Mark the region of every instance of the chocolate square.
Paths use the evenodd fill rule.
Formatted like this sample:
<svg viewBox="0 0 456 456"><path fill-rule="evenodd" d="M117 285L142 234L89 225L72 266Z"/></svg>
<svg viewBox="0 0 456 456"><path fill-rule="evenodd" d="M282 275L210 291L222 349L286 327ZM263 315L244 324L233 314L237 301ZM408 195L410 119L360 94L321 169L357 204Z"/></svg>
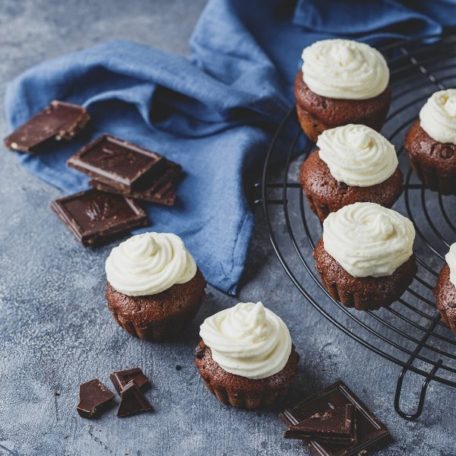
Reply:
<svg viewBox="0 0 456 456"><path fill-rule="evenodd" d="M148 378L144 374L140 368L133 368L125 370L113 372L110 376L111 381L113 384L117 392L120 394L125 387L130 381L134 381L134 382L140 389L149 385L150 383Z"/></svg>
<svg viewBox="0 0 456 456"><path fill-rule="evenodd" d="M132 380L122 389L121 395L121 402L118 409L117 416L122 418L145 412L153 411L153 407L141 391L137 384Z"/></svg>
<svg viewBox="0 0 456 456"><path fill-rule="evenodd" d="M104 135L85 146L68 160L67 165L72 167L96 179L100 179L110 182L112 186L125 191L131 191L140 189L142 185L158 174L165 165L165 159L161 156L155 153L123 140L110 135Z"/></svg>
<svg viewBox="0 0 456 456"><path fill-rule="evenodd" d="M390 437L389 432L384 424L374 416L360 399L356 397L342 381L338 381L323 391L304 400L299 403L294 407L284 410L279 416L288 428L299 423L317 413L321 413L326 410L344 406L350 404L354 406L356 419L356 442L346 445L339 445L321 442L313 438L304 440L308 445L310 450L313 455L322 456L350 456L355 455L364 450L369 450L387 442Z"/></svg>
<svg viewBox="0 0 456 456"><path fill-rule="evenodd" d="M84 245L98 245L103 243L130 231L131 229L148 225L148 218L145 212L132 200L119 195L92 189L55 200L51 205L52 209Z"/></svg>
<svg viewBox="0 0 456 456"><path fill-rule="evenodd" d="M80 398L77 410L80 416L86 418L95 418L101 415L102 412L111 405L115 395L102 383L97 378L80 385Z"/></svg>
<svg viewBox="0 0 456 456"><path fill-rule="evenodd" d="M39 152L50 140L72 139L87 123L90 117L85 109L80 106L55 100L47 107L42 111L35 115L4 139L5 146L13 150L32 153Z"/></svg>

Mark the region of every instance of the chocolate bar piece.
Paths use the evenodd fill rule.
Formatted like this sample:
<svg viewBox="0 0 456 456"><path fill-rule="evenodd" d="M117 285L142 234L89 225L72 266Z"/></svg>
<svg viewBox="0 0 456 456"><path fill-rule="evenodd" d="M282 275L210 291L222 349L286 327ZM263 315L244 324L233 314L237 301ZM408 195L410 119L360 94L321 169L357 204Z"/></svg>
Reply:
<svg viewBox="0 0 456 456"><path fill-rule="evenodd" d="M158 174L165 167L165 159L159 155L128 142L110 135L104 135L85 146L68 160L67 165L72 167L88 175L93 178L109 182L114 187L127 192L142 189L142 185L148 182Z"/></svg>
<svg viewBox="0 0 456 456"><path fill-rule="evenodd" d="M92 189L55 200L50 207L84 245L98 245L124 234L135 228L145 226L149 224L148 218L145 212L132 200L123 196Z"/></svg>
<svg viewBox="0 0 456 456"><path fill-rule="evenodd" d="M153 407L141 391L138 385L132 379L123 389L121 393L121 402L118 409L117 416L120 417L126 417L145 412L152 411Z"/></svg>
<svg viewBox="0 0 456 456"><path fill-rule="evenodd" d="M317 412L311 416L290 427L284 434L285 438L302 439L313 439L317 440L321 443L327 443L341 445L348 445L356 442L356 431L354 407L351 403L344 406L338 407L328 409L322 412Z"/></svg>
<svg viewBox="0 0 456 456"><path fill-rule="evenodd" d="M144 374L140 368L134 368L132 369L128 369L126 370L113 372L110 376L111 381L119 394L120 394L125 387L130 381L134 381L134 382L140 389L150 384L149 380Z"/></svg>
<svg viewBox="0 0 456 456"><path fill-rule="evenodd" d="M365 450L369 450L386 443L390 438L389 432L383 423L372 414L362 401L357 398L342 381L338 381L320 393L309 397L298 404L295 407L284 410L279 416L287 426L289 428L307 419L317 413L324 413L326 410L351 404L355 410L356 432L356 442L345 445L340 445L332 443L321 442L315 438L304 439L304 442L308 445L312 455L319 456L350 456L355 455Z"/></svg>
<svg viewBox="0 0 456 456"><path fill-rule="evenodd" d="M114 398L114 394L102 383L97 379L95 379L80 385L80 400L77 409L80 416L86 418L95 418L101 415L104 410L110 406Z"/></svg>
<svg viewBox="0 0 456 456"><path fill-rule="evenodd" d="M180 165L166 160L166 166L161 175L156 178L151 180L150 184L141 190L135 191L127 191L117 188L108 180L99 177L91 180L90 183L94 188L105 191L122 194L127 197L135 199L164 205L173 206L176 200L176 192L175 185L182 176L182 170Z"/></svg>
<svg viewBox="0 0 456 456"><path fill-rule="evenodd" d="M4 139L5 146L13 150L32 153L37 152L46 144L51 140L72 139L87 123L90 117L85 109L80 106L55 100L50 105L27 121L26 123L20 126L12 133Z"/></svg>

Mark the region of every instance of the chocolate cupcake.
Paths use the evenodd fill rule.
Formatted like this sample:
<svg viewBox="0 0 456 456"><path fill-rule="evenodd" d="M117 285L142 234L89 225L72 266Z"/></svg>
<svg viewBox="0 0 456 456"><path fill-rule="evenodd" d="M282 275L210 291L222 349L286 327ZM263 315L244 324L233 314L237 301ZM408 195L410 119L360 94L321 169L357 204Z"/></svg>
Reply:
<svg viewBox="0 0 456 456"><path fill-rule="evenodd" d="M438 278L437 284L434 290L434 294L436 301L436 306L440 314L442 320L452 331L456 333L456 243L454 243L445 257L446 262L441 271Z"/></svg>
<svg viewBox="0 0 456 456"><path fill-rule="evenodd" d="M413 123L405 138L405 147L414 170L425 186L433 190L439 191L443 194L456 194L456 89L449 89L436 92L429 98L421 110L418 119Z"/></svg>
<svg viewBox="0 0 456 456"><path fill-rule="evenodd" d="M348 40L336 39L329 39L316 42L303 50L302 56L303 62L302 68L296 75L294 87L298 119L304 132L314 143L317 139L318 135L327 129L351 123L367 125L376 130L380 130L384 123L389 108L391 97L391 91L389 87L389 70L386 62L382 55L375 49L366 44Z"/></svg>
<svg viewBox="0 0 456 456"><path fill-rule="evenodd" d="M200 306L206 283L194 260L181 239L175 234L149 232L132 237L113 249L106 261L107 288L106 295L108 306L119 325L131 334L142 339L159 341L177 336L181 333L184 327L196 314Z"/></svg>
<svg viewBox="0 0 456 456"><path fill-rule="evenodd" d="M301 165L300 181L313 212L323 221L330 212L336 211L344 206L357 202L373 202L386 207L391 207L402 193L403 185L403 176L399 168L395 148L389 141L376 131L364 125L349 124L324 131L318 138L317 147Z"/></svg>
<svg viewBox="0 0 456 456"><path fill-rule="evenodd" d="M259 303L240 303L233 307L222 311L206 319L201 326L200 334L202 339L196 350L195 363L207 387L223 404L246 409L255 409L273 404L285 395L296 375L299 357L294 349L287 326L278 316Z"/></svg>
<svg viewBox="0 0 456 456"><path fill-rule="evenodd" d="M416 262L413 252L413 246L415 231L411 221L397 212L374 203L354 203L328 215L323 224L323 236L316 246L313 254L316 262L316 268L320 274L323 285L332 297L348 307L354 307L359 310L372 310L387 306L399 298L411 282L416 272Z"/></svg>

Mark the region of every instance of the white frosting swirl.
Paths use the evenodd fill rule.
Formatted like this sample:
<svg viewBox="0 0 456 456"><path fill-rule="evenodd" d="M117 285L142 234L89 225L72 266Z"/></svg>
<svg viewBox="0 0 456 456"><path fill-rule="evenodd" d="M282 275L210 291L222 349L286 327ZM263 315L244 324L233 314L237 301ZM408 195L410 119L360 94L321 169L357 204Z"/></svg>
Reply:
<svg viewBox="0 0 456 456"><path fill-rule="evenodd" d="M115 290L129 296L140 296L157 294L170 288L174 285L186 283L194 277L197 271L197 267L193 258L186 248L181 238L174 234L166 233L147 232L142 234L136 235L123 242L112 250L106 261L105 268L108 281Z"/></svg>
<svg viewBox="0 0 456 456"><path fill-rule="evenodd" d="M329 39L316 42L303 50L302 57L304 62L302 68L305 83L315 93L321 96L338 99L354 99L359 100L372 98L382 93L389 84L389 71L386 61L380 52L366 44L354 41L341 39Z"/></svg>
<svg viewBox="0 0 456 456"><path fill-rule="evenodd" d="M281 318L259 303L240 303L233 307L219 312L206 319L201 326L200 335L204 342L211 350L213 360L224 370L233 374L252 379L260 379L270 377L283 369L287 363L291 352L292 346L291 338L287 327Z"/></svg>
<svg viewBox="0 0 456 456"><path fill-rule="evenodd" d="M433 139L441 143L447 143L456 144L456 89L449 89L436 92L430 97L422 108L419 115L421 128Z"/></svg>
<svg viewBox="0 0 456 456"><path fill-rule="evenodd" d="M324 249L351 275L355 277L379 277L391 275L395 270L412 256L415 230L411 221L397 212L374 203L362 202L346 206L333 213L330 213L323 223L323 237Z"/></svg>
<svg viewBox="0 0 456 456"><path fill-rule="evenodd" d="M445 259L449 267L450 271L450 280L453 285L456 286L456 243L453 243L445 257Z"/></svg>
<svg viewBox="0 0 456 456"><path fill-rule="evenodd" d="M351 186L368 187L384 182L394 173L398 165L398 160L394 146L378 132L364 125L350 124L326 130L318 137L317 146L320 150L318 155L327 165L332 176L338 181Z"/></svg>

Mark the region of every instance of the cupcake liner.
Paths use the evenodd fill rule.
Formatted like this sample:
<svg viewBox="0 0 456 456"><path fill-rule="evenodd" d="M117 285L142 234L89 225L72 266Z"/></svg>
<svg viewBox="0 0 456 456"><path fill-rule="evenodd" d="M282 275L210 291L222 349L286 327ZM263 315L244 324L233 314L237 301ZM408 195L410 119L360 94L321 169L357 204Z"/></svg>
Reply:
<svg viewBox="0 0 456 456"><path fill-rule="evenodd" d="M456 175L451 176L445 175L441 175L436 168L428 164L424 165L418 160L409 155L411 165L414 171L426 187L434 191L439 191L442 195L456 194Z"/></svg>

